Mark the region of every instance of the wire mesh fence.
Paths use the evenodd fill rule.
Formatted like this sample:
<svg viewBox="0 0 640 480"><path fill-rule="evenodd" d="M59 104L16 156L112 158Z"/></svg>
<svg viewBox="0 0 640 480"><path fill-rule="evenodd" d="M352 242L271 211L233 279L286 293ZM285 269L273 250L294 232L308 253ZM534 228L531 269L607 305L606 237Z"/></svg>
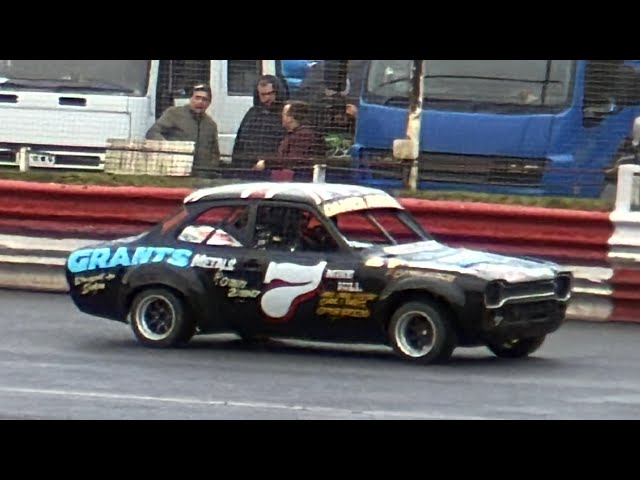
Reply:
<svg viewBox="0 0 640 480"><path fill-rule="evenodd" d="M406 183L408 167L416 160L418 189L462 190L547 195L598 197L615 179L618 165L638 162L632 139L632 123L640 114L640 60L108 60L0 60L0 165L17 166L21 161L32 168L86 169L121 173L239 178L310 179L315 164L327 164L327 180L396 188ZM416 159L399 159L394 150L394 141L411 137L416 143ZM421 82L420 120L411 135L408 128L409 110ZM167 142L186 144L185 150L173 151ZM415 81L416 62L422 62L421 77Z"/></svg>

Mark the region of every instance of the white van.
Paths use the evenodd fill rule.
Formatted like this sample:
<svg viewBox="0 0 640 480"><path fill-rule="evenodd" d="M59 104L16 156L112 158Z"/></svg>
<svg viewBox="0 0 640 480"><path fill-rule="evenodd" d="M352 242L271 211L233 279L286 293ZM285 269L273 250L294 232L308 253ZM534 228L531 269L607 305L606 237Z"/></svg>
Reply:
<svg viewBox="0 0 640 480"><path fill-rule="evenodd" d="M245 113L253 104L253 92L259 76L263 74L276 74L279 61L273 60L0 60L0 165L18 165L19 151L27 146L29 168L36 167L93 170L103 170L107 141L114 138L132 140L143 139L148 129L168 106L187 102L185 91L195 82L209 81L213 92L213 100L209 112L219 126L220 148L224 160L230 157L238 128Z"/></svg>

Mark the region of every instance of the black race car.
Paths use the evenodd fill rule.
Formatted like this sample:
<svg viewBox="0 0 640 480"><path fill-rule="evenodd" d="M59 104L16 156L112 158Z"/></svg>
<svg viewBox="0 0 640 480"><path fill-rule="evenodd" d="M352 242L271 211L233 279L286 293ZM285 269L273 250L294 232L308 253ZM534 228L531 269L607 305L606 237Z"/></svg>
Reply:
<svg viewBox="0 0 640 480"><path fill-rule="evenodd" d="M428 363L446 361L456 347L486 346L499 357L525 357L540 347L546 336L562 326L571 292L572 275L553 263L450 247L433 239L390 194L374 189L347 185L308 183L251 183L197 190L186 198L179 211L144 234L71 252L65 270L74 304L85 313L130 324L139 343L151 347L184 346L195 334L234 333L247 340L278 337L332 342L386 344L407 360Z"/></svg>

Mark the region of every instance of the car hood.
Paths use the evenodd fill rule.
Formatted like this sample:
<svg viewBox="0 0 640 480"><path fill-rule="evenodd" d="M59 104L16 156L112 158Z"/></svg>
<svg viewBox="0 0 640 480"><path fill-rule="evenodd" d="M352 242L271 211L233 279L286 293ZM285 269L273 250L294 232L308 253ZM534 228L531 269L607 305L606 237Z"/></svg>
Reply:
<svg viewBox="0 0 640 480"><path fill-rule="evenodd" d="M553 279L559 271L559 266L555 263L539 260L495 254L478 250L463 248L456 248L444 245L436 241L429 241L384 248L384 257L389 268L401 267L445 271L473 275L488 281L497 280L503 280L509 282L523 282Z"/></svg>

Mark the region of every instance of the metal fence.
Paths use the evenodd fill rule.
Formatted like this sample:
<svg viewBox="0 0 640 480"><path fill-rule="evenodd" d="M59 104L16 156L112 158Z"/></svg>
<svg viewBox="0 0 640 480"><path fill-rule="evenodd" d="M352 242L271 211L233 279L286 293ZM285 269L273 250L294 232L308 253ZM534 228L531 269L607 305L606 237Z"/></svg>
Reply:
<svg viewBox="0 0 640 480"><path fill-rule="evenodd" d="M394 188L408 186L420 189L478 191L496 193L598 197L613 189L618 165L637 162L632 139L632 123L640 114L640 60L67 60L0 60L0 164L9 168L76 169L122 173L240 178L310 179L316 164L327 164L327 180ZM193 87L199 84L209 88L212 101L194 105ZM190 117L191 108L203 107L216 125Z"/></svg>

